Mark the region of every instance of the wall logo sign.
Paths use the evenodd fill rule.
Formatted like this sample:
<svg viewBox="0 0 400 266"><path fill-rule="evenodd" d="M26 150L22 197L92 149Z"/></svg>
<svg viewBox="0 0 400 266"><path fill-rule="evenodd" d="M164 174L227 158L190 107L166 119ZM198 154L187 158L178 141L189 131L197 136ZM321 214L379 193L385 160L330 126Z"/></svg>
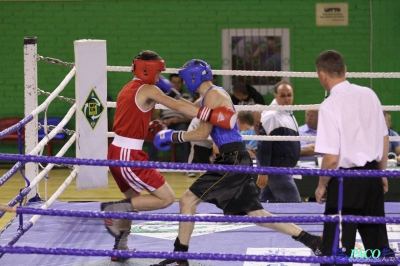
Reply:
<svg viewBox="0 0 400 266"><path fill-rule="evenodd" d="M91 127L94 130L100 118L100 117L104 110L104 107L100 99L96 93L94 88L92 86L92 88L84 104L81 109L83 114Z"/></svg>
<svg viewBox="0 0 400 266"><path fill-rule="evenodd" d="M316 26L349 26L349 12L348 3L316 3Z"/></svg>

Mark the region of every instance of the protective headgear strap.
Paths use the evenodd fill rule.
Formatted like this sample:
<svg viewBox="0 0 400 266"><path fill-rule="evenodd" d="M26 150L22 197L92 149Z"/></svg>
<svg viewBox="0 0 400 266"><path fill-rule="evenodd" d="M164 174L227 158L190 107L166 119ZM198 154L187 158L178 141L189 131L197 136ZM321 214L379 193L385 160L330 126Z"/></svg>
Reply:
<svg viewBox="0 0 400 266"><path fill-rule="evenodd" d="M205 81L211 80L214 78L213 77L210 65L206 62L202 60L198 59L193 59L186 63L185 66L179 69L179 76L184 80L186 85L188 89L191 93L195 93L198 88L201 84L201 83Z"/></svg>
<svg viewBox="0 0 400 266"><path fill-rule="evenodd" d="M144 83L149 84L154 84L155 82L155 78L158 71L165 71L166 69L164 60L152 60L134 59L133 63L132 68L134 75L141 79Z"/></svg>

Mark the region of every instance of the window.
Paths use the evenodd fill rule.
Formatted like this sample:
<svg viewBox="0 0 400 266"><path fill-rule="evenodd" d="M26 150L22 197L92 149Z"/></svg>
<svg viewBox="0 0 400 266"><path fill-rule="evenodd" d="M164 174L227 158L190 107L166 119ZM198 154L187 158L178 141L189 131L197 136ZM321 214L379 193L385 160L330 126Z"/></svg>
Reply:
<svg viewBox="0 0 400 266"><path fill-rule="evenodd" d="M262 71L290 71L290 54L289 29L283 29L279 28L275 29L222 29L222 36L223 70L239 70ZM252 86L258 90L262 94L273 93L273 88L276 83L282 79L281 77L249 76L234 76L224 75L222 79L223 87L230 91L233 85L237 82L242 82ZM286 81L290 78L284 78Z"/></svg>

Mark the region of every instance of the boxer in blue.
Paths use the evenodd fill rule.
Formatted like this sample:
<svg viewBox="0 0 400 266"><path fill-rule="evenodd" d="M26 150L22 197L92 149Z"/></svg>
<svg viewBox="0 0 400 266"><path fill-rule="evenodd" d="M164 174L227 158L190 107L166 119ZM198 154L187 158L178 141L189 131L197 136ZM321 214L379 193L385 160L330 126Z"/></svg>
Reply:
<svg viewBox="0 0 400 266"><path fill-rule="evenodd" d="M260 203L257 190L250 174L244 173L216 172L208 171L194 182L192 186L186 191L179 201L181 214L194 215L197 207L202 201L211 203L222 209L225 215L273 216L265 211ZM155 146L161 150L168 150L173 142L179 142L205 140L210 136L219 150L219 156L215 159L214 164L252 166L252 160L245 148L237 124L231 129L226 129L215 127L208 123L201 122L198 128L189 132L182 131L164 130L157 133L154 140ZM188 62L179 70L179 74L183 79L188 89L192 93L199 92L201 99L201 106L213 109L223 107L234 109L230 95L221 87L215 86L211 81L213 76L210 65L206 62L198 59L193 59ZM319 246L321 242L321 237L309 234L293 223L262 223L257 225L269 228L291 236L313 250L315 254L319 255ZM174 251L187 252L189 247L189 242L194 226L194 222L180 222L178 235L174 244ZM167 259L151 266L170 265L189 266L188 260Z"/></svg>

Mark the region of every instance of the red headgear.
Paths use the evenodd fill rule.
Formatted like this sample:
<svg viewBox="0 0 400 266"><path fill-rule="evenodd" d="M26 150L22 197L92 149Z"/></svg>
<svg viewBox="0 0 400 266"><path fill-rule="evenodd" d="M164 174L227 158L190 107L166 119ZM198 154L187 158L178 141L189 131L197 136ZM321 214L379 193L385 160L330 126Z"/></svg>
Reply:
<svg viewBox="0 0 400 266"><path fill-rule="evenodd" d="M166 69L164 60L152 60L134 59L132 67L134 75L141 79L141 80L147 84L154 84L155 82L155 78L158 71L165 71Z"/></svg>

